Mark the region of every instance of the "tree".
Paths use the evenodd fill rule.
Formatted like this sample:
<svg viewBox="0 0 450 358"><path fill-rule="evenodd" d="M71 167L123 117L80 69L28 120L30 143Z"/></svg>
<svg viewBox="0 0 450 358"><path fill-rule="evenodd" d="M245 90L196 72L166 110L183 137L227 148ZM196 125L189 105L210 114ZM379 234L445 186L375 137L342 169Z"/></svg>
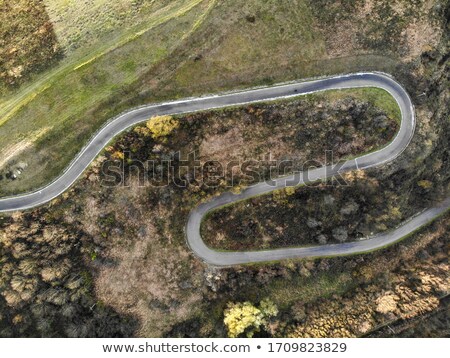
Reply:
<svg viewBox="0 0 450 358"><path fill-rule="evenodd" d="M150 130L152 138L157 139L163 138L167 136L172 133L172 131L179 127L179 121L168 115L163 116L156 116L147 121L146 126Z"/></svg>
<svg viewBox="0 0 450 358"><path fill-rule="evenodd" d="M231 338L236 338L247 330L247 337L252 337L255 332L258 331L260 326L262 322L263 316L262 312L257 308L253 306L250 302L234 303L230 302L225 310L224 315L224 322L228 330L228 336Z"/></svg>
<svg viewBox="0 0 450 358"><path fill-rule="evenodd" d="M255 333L259 331L261 325L268 327L268 318L276 316L278 314L278 310L275 304L268 299L266 299L260 302L259 309L247 301L245 302L235 303L229 302L224 312L224 322L227 328L229 338L235 338L244 333L245 333L248 338L252 337Z"/></svg>
<svg viewBox="0 0 450 358"><path fill-rule="evenodd" d="M278 309L276 305L270 300L266 298L260 302L260 309L264 317L264 320L267 321L267 318L276 316L278 313Z"/></svg>
<svg viewBox="0 0 450 358"><path fill-rule="evenodd" d="M416 184L422 188L426 190L431 188L433 185L433 183L431 181L427 180L421 180Z"/></svg>
<svg viewBox="0 0 450 358"><path fill-rule="evenodd" d="M285 188L285 192L287 196L291 196L291 195L295 194L296 189L294 188L296 187L289 186Z"/></svg>

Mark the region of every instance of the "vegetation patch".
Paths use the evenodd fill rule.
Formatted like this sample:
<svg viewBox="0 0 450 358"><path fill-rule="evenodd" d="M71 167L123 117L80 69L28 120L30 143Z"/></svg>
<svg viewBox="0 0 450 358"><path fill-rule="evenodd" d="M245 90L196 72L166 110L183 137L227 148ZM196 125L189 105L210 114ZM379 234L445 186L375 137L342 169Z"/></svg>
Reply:
<svg viewBox="0 0 450 358"><path fill-rule="evenodd" d="M36 214L16 214L0 222L0 260L1 264L0 271L0 337L98 337L131 336L138 326L131 317L121 316L110 307L105 307L93 294L93 280L87 256L92 247L84 233L74 231L51 213L36 216Z"/></svg>
<svg viewBox="0 0 450 358"><path fill-rule="evenodd" d="M170 116L157 116L153 117L149 120L148 120L146 125L149 131L149 133L153 139L160 139L164 140L167 136L171 134L175 129L179 127L179 121Z"/></svg>
<svg viewBox="0 0 450 358"><path fill-rule="evenodd" d="M44 0L51 22L53 23L62 48L67 55L79 49L85 50L90 47L112 38L117 39L131 28L136 28L144 25L155 13L163 14L167 7L176 8L181 1L175 1L175 4L169 6L172 1L164 0L147 1L137 0L122 0L113 2L101 0L92 0L82 1L68 0L64 1L58 0Z"/></svg>
<svg viewBox="0 0 450 358"><path fill-rule="evenodd" d="M55 34L53 25L49 17L43 2L39 0L20 0L14 1L2 0L0 3L1 8L0 15L0 53L0 95L4 86L17 86L27 80L31 73L41 71L55 64L61 57L62 53Z"/></svg>
<svg viewBox="0 0 450 358"><path fill-rule="evenodd" d="M362 171L344 175L342 182L319 183L313 186L303 186L290 191L280 189L271 194L250 199L215 211L209 214L202 225L202 236L207 244L214 248L230 250L255 250L287 247L321 245L363 240L379 232L383 232L397 225L421 209L415 202L406 202L396 194L400 184L395 176L388 180L379 181L376 177L368 176ZM411 189L419 195L426 190L419 183L409 182Z"/></svg>

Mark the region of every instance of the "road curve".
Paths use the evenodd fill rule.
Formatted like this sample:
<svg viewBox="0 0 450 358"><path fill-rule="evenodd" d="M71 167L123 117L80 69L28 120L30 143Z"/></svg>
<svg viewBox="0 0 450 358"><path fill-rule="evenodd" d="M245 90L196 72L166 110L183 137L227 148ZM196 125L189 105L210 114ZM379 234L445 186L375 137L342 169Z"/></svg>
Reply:
<svg viewBox="0 0 450 358"><path fill-rule="evenodd" d="M112 139L125 130L156 115L172 115L278 99L297 96L326 90L368 87L382 88L392 95L400 107L402 118L399 131L391 143L382 149L345 162L339 169L340 172L373 167L395 159L408 145L414 132L415 124L414 108L408 95L401 85L388 75L380 73L358 73L348 75L336 76L305 82L298 82L214 96L196 98L145 106L126 112L107 123L87 144L74 159L67 169L55 180L41 189L27 194L0 199L0 212L8 212L32 208L46 203L63 193L70 187L108 143ZM296 179L296 185L312 180L324 179L337 173L337 168L328 166L299 173L297 177L289 176L276 179L272 184L263 182L249 187L239 194L225 193L199 206L190 213L186 228L187 241L194 253L208 263L216 265L227 265L276 260L287 258L342 255L371 250L390 244L435 218L446 210L450 205L450 198L437 207L425 211L395 230L363 241L333 245L260 251L238 252L219 252L206 247L200 235L200 225L203 217L209 212L222 206L291 185L290 181Z"/></svg>

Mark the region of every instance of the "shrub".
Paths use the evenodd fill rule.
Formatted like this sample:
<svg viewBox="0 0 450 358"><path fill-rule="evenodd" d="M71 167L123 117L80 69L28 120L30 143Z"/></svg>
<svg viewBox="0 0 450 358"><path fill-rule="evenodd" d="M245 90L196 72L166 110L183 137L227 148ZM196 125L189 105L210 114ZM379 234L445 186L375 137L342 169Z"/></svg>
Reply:
<svg viewBox="0 0 450 358"><path fill-rule="evenodd" d="M147 128L151 131L151 135L154 139L158 139L166 137L172 133L175 129L179 127L179 121L175 119L171 116L166 115L164 116L156 116L147 121Z"/></svg>
<svg viewBox="0 0 450 358"><path fill-rule="evenodd" d="M261 311L249 302L244 302L240 303L229 303L224 313L224 322L227 328L228 332L228 336L231 338L236 338L247 330L246 337L252 337L256 330L258 331L263 319L263 315Z"/></svg>
<svg viewBox="0 0 450 358"><path fill-rule="evenodd" d="M245 333L248 338L252 337L255 333L259 331L261 326L268 327L268 319L277 315L278 313L278 309L274 303L267 299L260 301L259 309L247 301L239 303L228 303L227 307L224 312L224 322L227 328L229 338L235 338L244 333Z"/></svg>

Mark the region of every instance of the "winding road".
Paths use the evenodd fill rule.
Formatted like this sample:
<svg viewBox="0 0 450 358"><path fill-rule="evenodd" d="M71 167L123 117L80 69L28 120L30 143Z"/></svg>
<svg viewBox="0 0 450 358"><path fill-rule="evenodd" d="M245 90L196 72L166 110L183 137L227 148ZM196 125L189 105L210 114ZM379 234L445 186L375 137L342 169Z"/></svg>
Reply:
<svg viewBox="0 0 450 358"><path fill-rule="evenodd" d="M186 236L188 244L195 254L208 263L221 266L295 258L342 255L365 252L383 247L406 236L445 212L450 206L450 198L433 208L424 211L392 231L378 235L362 241L311 247L292 248L258 251L234 252L222 252L213 250L205 245L200 235L201 221L207 213L222 206L289 186L326 178L342 172L373 167L394 160L408 145L414 133L415 123L414 107L409 96L400 84L388 75L380 73L359 73L320 79L306 82L299 82L214 96L196 98L145 106L126 112L107 123L87 144L74 159L67 169L54 181L41 189L27 194L0 199L0 212L6 212L29 209L46 203L63 193L71 186L108 143L111 139L127 129L156 115L172 115L278 99L297 96L326 90L371 87L384 89L395 99L401 110L401 127L392 142L382 149L348 161L338 168L329 166L318 168L276 179L272 184L262 182L249 187L238 194L225 193L200 205L190 213L186 227Z"/></svg>

